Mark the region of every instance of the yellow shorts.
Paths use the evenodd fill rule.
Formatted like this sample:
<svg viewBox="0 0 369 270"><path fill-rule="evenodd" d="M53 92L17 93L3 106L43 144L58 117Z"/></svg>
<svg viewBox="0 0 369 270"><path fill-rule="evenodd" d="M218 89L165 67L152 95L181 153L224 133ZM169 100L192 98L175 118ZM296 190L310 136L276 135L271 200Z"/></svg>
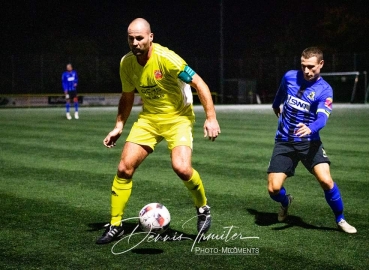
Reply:
<svg viewBox="0 0 369 270"><path fill-rule="evenodd" d="M189 146L192 150L193 146L193 138L192 134L193 122L192 120L186 118L182 118L178 117L174 122L162 124L148 119L140 118L134 123L128 136L126 141L141 145L145 145L149 147L154 150L155 146L164 139L168 142L168 147L171 151L175 146Z"/></svg>

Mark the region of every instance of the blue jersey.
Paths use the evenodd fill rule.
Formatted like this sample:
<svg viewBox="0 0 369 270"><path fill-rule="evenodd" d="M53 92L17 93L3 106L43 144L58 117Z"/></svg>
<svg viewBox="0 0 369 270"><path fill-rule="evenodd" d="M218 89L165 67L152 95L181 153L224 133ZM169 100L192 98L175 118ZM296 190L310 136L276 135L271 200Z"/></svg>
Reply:
<svg viewBox="0 0 369 270"><path fill-rule="evenodd" d="M278 126L275 138L276 141L307 141L320 140L319 130L324 127L325 123L332 111L333 91L330 85L321 77L317 80L312 82L307 81L304 79L302 71L292 70L286 73L283 78L273 103L273 108L278 108L283 102L283 109L278 122ZM297 126L300 122L308 126L312 132L310 135L302 137L302 138L295 135L295 131L299 128Z"/></svg>
<svg viewBox="0 0 369 270"><path fill-rule="evenodd" d="M76 89L75 84L79 83L78 82L78 76L76 71L72 70L73 71L67 71L63 72L62 77L62 83L63 91L67 90L68 91L75 91Z"/></svg>

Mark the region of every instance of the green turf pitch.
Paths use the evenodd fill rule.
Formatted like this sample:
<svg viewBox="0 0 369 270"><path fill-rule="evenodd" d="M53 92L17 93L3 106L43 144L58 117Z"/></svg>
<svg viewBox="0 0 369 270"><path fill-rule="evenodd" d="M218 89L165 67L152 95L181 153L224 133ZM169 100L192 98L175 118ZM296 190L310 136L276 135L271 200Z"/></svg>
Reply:
<svg viewBox="0 0 369 270"><path fill-rule="evenodd" d="M286 188L295 198L288 221L284 223L277 223L278 205L269 198L266 187L266 171L273 146L273 139L277 121L269 105L261 106L219 106L216 113L223 132L214 143L204 139L202 129L204 114L200 107L196 107L197 119L194 129L194 148L193 165L202 176L212 210L213 225L208 234L209 238L202 241L195 241L196 229L195 211L188 192L172 170L166 143L162 142L135 173L132 195L125 213L125 218L136 217L141 207L150 202L160 202L167 206L172 216L171 228L165 240L153 239L135 230L136 220L126 221L126 237L115 245L97 246L94 241L103 233L101 226L109 221L110 189L125 138L137 114L135 109L116 148L106 149L101 142L114 125L117 108L81 108L79 120L65 120L64 108L40 109L0 109L0 269L366 269L369 264L368 254L369 246L368 202L369 106L360 105L336 106L327 126L320 134L331 160L332 176L341 189L347 220L359 230L355 236L336 231L333 216L317 183L300 164L294 177L287 181Z"/></svg>

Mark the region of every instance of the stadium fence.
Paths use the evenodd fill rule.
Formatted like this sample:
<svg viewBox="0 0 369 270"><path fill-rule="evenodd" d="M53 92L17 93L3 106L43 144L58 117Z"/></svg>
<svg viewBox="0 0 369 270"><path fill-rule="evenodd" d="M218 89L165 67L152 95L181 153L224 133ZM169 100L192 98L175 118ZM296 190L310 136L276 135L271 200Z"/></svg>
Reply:
<svg viewBox="0 0 369 270"><path fill-rule="evenodd" d="M30 95L41 94L62 94L61 81L61 75L65 68L66 63L71 62L79 75L79 81L78 92L83 93L121 93L119 74L119 65L121 56L41 54L36 55L0 55L1 74L0 85L0 96L24 94ZM222 82L219 78L219 69L220 62L218 58L189 57L185 58L189 65L201 75L209 86L217 103L231 104L266 103L270 103L279 85L281 77L288 69L300 69L300 55L284 57L268 57L224 58L224 77ZM369 89L367 85L366 72L369 67L369 52L360 54L343 54L325 55L325 65L322 71L326 73L339 72L358 72L357 82L355 86L355 93L353 97L353 84L345 83L337 83L333 86L335 93L335 102L345 102L362 103L367 101ZM220 85L223 81L224 91L220 93Z"/></svg>

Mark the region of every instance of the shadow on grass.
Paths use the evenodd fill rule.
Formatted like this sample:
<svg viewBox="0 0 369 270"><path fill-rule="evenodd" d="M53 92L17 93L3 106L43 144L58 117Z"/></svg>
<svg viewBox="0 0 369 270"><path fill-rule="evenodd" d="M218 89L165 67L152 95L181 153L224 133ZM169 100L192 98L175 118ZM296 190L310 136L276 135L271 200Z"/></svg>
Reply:
<svg viewBox="0 0 369 270"><path fill-rule="evenodd" d="M292 215L289 215L285 221L283 222L279 222L277 218L277 213L260 212L254 209L252 209L248 208L247 210L250 214L255 216L255 224L259 225L260 226L270 226L276 224L283 224L285 225L277 228L273 228L273 230L282 230L293 227L299 227L307 229L324 230L328 231L329 230L333 230L335 231L339 229L334 228L317 226L309 224L303 221L300 217Z"/></svg>

